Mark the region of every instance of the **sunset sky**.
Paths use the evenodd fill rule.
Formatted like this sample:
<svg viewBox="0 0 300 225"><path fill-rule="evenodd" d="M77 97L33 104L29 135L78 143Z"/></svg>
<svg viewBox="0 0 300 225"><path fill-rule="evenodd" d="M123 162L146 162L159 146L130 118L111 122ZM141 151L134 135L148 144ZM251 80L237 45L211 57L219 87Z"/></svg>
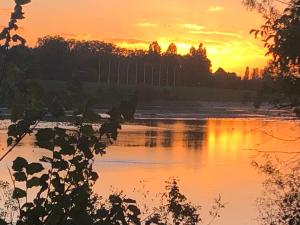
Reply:
<svg viewBox="0 0 300 225"><path fill-rule="evenodd" d="M259 27L263 22L260 16L254 12L250 12L242 5L241 0L148 0L48 0L32 0L31 4L25 6L26 19L20 23L21 32L27 40L29 45L34 46L38 37L49 35L60 35L66 38L72 38L90 40L102 40L114 43L122 47L139 48L147 49L150 42L157 40L164 51L170 42L176 43L180 54L186 54L192 45L198 46L201 41L207 47L208 57L212 60L213 70L222 67L229 71L233 71L243 75L246 66L255 67L263 67L268 60L264 55L265 51L261 42L248 33L250 29ZM0 2L0 25L3 26L7 21L13 5L13 0L5 0Z"/></svg>

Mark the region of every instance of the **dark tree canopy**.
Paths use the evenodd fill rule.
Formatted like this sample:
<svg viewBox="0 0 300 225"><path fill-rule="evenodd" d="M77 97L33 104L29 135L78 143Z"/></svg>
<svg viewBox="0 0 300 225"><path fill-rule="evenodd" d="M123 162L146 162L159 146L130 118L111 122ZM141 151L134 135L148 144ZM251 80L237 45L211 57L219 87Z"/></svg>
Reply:
<svg viewBox="0 0 300 225"><path fill-rule="evenodd" d="M299 42L300 38L300 0L288 0L283 1L279 0L245 0L244 2L247 6L260 12L265 20L265 23L258 29L251 30L250 33L254 33L255 37L261 38L265 45L266 50L266 55L271 55L273 59L265 70L264 73L265 77L271 77L271 80L266 78L262 92L270 89L265 87L272 87L269 94L273 95L277 92L280 96L276 102L283 102L283 105L292 106L300 106L300 46ZM271 85L265 82L271 82L272 79L273 84ZM276 4L281 6L276 8ZM251 73L255 75L255 70ZM279 10L279 8L283 8L283 10ZM291 102L288 105L287 102Z"/></svg>
<svg viewBox="0 0 300 225"><path fill-rule="evenodd" d="M117 47L116 45L99 41L82 41L71 39L65 39L59 36L45 36L38 40L36 47L32 48L24 46L14 46L9 50L8 59L21 70L26 78L30 79L34 78L42 80L55 80L70 81L75 77L81 81L98 82L107 83L110 79L110 83L127 84L145 84L157 86L172 86L175 84L185 86L214 86L214 81L211 70L212 64L206 53L206 49L203 44L199 44L198 49L192 47L189 55L179 55L175 44L171 43L166 51L163 54L157 41L150 44L148 52L143 50L133 50ZM240 88L244 85L236 84L238 86L224 85L228 88Z"/></svg>
<svg viewBox="0 0 300 225"><path fill-rule="evenodd" d="M267 55L273 55L273 65L280 70L276 72L287 72L291 75L299 75L299 69L300 63L299 59L300 55L300 46L299 42L300 38L300 0L279 1L285 8L281 14L276 9L274 5L274 1L262 1L246 0L245 4L250 7L255 8L262 13L266 20L264 25L262 25L260 29L255 29L251 30L251 33L254 33L256 37L260 37L265 44L265 46L267 49ZM264 13L271 10L278 12L273 14L269 13L270 14Z"/></svg>
<svg viewBox="0 0 300 225"><path fill-rule="evenodd" d="M157 41L152 42L149 46L149 54L160 54L161 52L161 48Z"/></svg>
<svg viewBox="0 0 300 225"><path fill-rule="evenodd" d="M167 51L166 52L167 55L177 55L177 46L173 43L171 43L168 47Z"/></svg>

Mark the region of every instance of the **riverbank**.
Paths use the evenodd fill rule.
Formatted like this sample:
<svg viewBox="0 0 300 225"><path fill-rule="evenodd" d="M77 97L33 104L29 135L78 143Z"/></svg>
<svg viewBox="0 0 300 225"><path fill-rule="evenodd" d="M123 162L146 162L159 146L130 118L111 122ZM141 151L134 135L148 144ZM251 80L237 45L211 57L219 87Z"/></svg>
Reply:
<svg viewBox="0 0 300 225"><path fill-rule="evenodd" d="M113 85L115 84L108 85L103 83L91 82L81 82L82 94L95 98L100 105L105 105L118 102L121 99L131 94L136 94L140 102L147 102L159 100L176 101L198 101L221 102L242 102L244 103L252 101L255 97L255 90L239 89L229 89L205 87L186 87L158 86L153 86L138 84L140 85ZM64 81L59 81L41 80L38 81L46 92L61 92L67 90L71 83Z"/></svg>
<svg viewBox="0 0 300 225"><path fill-rule="evenodd" d="M221 102L199 101L174 101L158 100L160 101L142 102L139 103L135 114L135 119L140 120L146 119L183 120L192 120L214 118L246 118L250 119L252 118L273 119L296 120L298 119L292 109L280 109L268 104L263 104L259 109L255 109L251 104L244 104L236 102ZM52 118L50 115L45 117L45 121L66 122L70 122L73 115L73 110L69 110L65 112L65 116L60 118ZM104 118L109 116L105 113L115 105L111 104L107 106L95 108L95 112L102 116ZM10 111L6 108L0 108L0 115L2 119L9 119Z"/></svg>

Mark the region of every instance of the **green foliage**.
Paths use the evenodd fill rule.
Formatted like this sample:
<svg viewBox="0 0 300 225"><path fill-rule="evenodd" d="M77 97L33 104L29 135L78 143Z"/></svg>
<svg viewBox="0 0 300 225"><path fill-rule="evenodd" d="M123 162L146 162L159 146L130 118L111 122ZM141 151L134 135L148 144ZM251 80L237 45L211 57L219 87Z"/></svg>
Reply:
<svg viewBox="0 0 300 225"><path fill-rule="evenodd" d="M43 148L52 151L54 150L54 141L55 133L53 129L47 128L45 129L41 129L37 132L36 137L37 142L35 143L41 148Z"/></svg>
<svg viewBox="0 0 300 225"><path fill-rule="evenodd" d="M26 191L23 190L19 188L14 188L14 189L13 193L12 198L17 199L18 199L26 197L27 194Z"/></svg>
<svg viewBox="0 0 300 225"><path fill-rule="evenodd" d="M36 173L38 173L44 170L44 166L43 168L42 164L38 163L31 163L26 166L26 171L28 175L32 175Z"/></svg>
<svg viewBox="0 0 300 225"><path fill-rule="evenodd" d="M279 98L279 101L284 102L290 102L290 106L298 106L300 97L300 46L299 42L300 36L300 0L290 0L285 2L277 1L283 4L285 8L282 13L278 13L274 6L274 1L263 1L245 0L246 5L257 9L264 16L265 22L260 29L254 29L250 31L256 37L260 37L264 43L267 50L266 55L270 55L274 58L265 72L265 75L269 76L270 74L276 84L279 84L272 90L272 94L279 92L284 94L284 98Z"/></svg>
<svg viewBox="0 0 300 225"><path fill-rule="evenodd" d="M12 224L14 220L15 221L17 214L18 209L17 205L17 201L12 198L13 192L13 191L10 187L9 183L0 180L0 223L1 225L5 225L9 224L6 222L10 222L8 223Z"/></svg>
<svg viewBox="0 0 300 225"><path fill-rule="evenodd" d="M30 0L15 0L16 4L20 5L24 5L29 3L32 1Z"/></svg>
<svg viewBox="0 0 300 225"><path fill-rule="evenodd" d="M98 180L99 176L93 169L94 156L98 154L104 155L106 152L107 143L112 143L118 137L118 131L121 127L120 123L126 119L132 119L135 110L136 104L129 101L120 105L109 112L110 118L105 121L93 111L93 101L89 100L77 110L74 116L74 123L75 129L69 130L60 127L39 129L36 133L36 144L41 148L47 149L52 152L52 156L42 156L39 162L35 162L29 163L26 159L19 157L14 160L12 168L14 172L13 175L15 186L13 194L13 198L20 200L26 199L20 208L18 224L26 224L33 221L37 224L48 224L55 225L66 224L77 221L90 221L90 224L94 224L92 214L95 209L94 195L92 189L94 183ZM20 139L24 134L33 132L29 127L34 123L27 120L19 120L8 128L9 143ZM126 209L131 220L137 221L137 216L138 208L134 206L127 200L128 207ZM37 189L37 194L33 201L28 200L28 192L33 188ZM116 210L119 205L112 198L113 210ZM101 124L96 130L91 122ZM51 168L47 173L45 168ZM19 183L24 184L19 187ZM26 186L25 190L21 188Z"/></svg>
<svg viewBox="0 0 300 225"><path fill-rule="evenodd" d="M12 169L17 172L20 172L21 171L28 166L28 164L27 160L21 157L17 157L13 162L13 164Z"/></svg>
<svg viewBox="0 0 300 225"><path fill-rule="evenodd" d="M9 126L7 143L10 148L6 155L15 148L27 134L36 134L36 146L49 151L42 156L38 162L29 162L24 158L18 157L13 161L11 177L14 188L10 194L12 203L4 205L15 211L14 204L18 205L18 214L14 223L12 219L9 224L26 225L75 225L84 224L88 225L143 224L170 224L164 213L170 214L171 222L177 224L196 224L201 221L196 207L192 206L180 192L176 182L170 183L167 187L167 204L164 212L158 210L152 215L141 221L141 211L137 205L136 201L119 195L111 195L109 199L109 205L99 204L99 197L94 194L93 187L99 176L93 169L95 156L105 154L107 146L117 140L119 130L122 122L133 119L137 103L136 96L122 103L108 112L109 118L103 119L93 111L94 101L90 99L86 100L82 94L82 84L75 75L66 91L71 107L78 109L71 118L74 129L67 129L58 127L35 130L39 122L50 114L56 117L64 115L64 103L58 98L59 94L55 93L53 98L44 100L48 97L37 83L27 79L24 75L24 71L15 64L8 65L7 61L9 56L14 59L13 55L9 55L14 49L9 49L11 41L20 43L24 46L26 41L17 34L11 35L11 31L18 29L16 22L25 17L21 7L31 0L15 0L16 5L9 24L0 34L0 40L6 41L0 50L5 53L0 82L1 91L11 110L11 119L13 123ZM55 50L59 50L54 62L61 63L58 61L66 56L70 57L69 46L63 39L58 38L54 40L40 39L38 50L46 59ZM83 43L73 43L72 55L79 51L78 47ZM0 224L8 224L5 217L0 218ZM50 72L52 64L47 66ZM71 64L65 63L64 68ZM52 46L50 48L44 47L48 45ZM98 57L99 52L95 52Z"/></svg>
<svg viewBox="0 0 300 225"><path fill-rule="evenodd" d="M7 225L6 221L2 219L0 219L0 225Z"/></svg>
<svg viewBox="0 0 300 225"><path fill-rule="evenodd" d="M86 41L70 40L57 36L46 36L39 39L36 47L20 49L19 47L12 47L9 51L9 61L13 64L17 65L24 72L24 76L33 79L63 81L70 83L66 91L70 91L80 96L82 89L79 81L103 83L109 84L118 88L113 89L117 90L122 86L161 86L165 87L180 86L198 86L230 88L240 88L241 84L252 82L243 81L234 73L226 73L229 75L222 78L224 82L217 81L211 70L211 62L207 55L205 47L201 44L187 55L180 55L176 53L176 46L171 44L169 50L165 53L159 53L159 46L152 46L153 50L147 52L139 50L132 50L120 48L112 44L106 43L99 41ZM119 94L114 91L112 95L116 96ZM249 89L249 84L245 86Z"/></svg>
<svg viewBox="0 0 300 225"><path fill-rule="evenodd" d="M22 6L30 2L30 0L15 0L15 5L14 10L11 15L10 22L9 20L8 26L3 28L2 32L0 32L0 40L5 40L4 49L8 49L9 45L11 41L16 42L20 41L22 45L23 44L25 43L25 40L20 36L16 34L15 35L11 35L11 33L13 30L17 30L18 28L17 24L18 20L20 20L24 19L24 14L22 10Z"/></svg>
<svg viewBox="0 0 300 225"><path fill-rule="evenodd" d="M173 181L167 182L166 189L167 193L163 197L162 202L166 202L166 204L163 204L159 209L155 211L154 216L149 219L146 224L156 223L157 224L182 224L191 225L198 224L202 221L198 212L200 208L199 206L195 206L190 202L188 202L186 197L180 192L179 187L176 180L171 180Z"/></svg>
<svg viewBox="0 0 300 225"><path fill-rule="evenodd" d="M257 204L259 209L259 217L261 225L298 225L300 221L300 167L299 160L293 161L293 163L289 163L278 160L274 161L271 157L268 157L268 161L261 165L256 162L252 163L258 170L260 172L266 176L266 179L263 184L264 189L262 197L257 200Z"/></svg>

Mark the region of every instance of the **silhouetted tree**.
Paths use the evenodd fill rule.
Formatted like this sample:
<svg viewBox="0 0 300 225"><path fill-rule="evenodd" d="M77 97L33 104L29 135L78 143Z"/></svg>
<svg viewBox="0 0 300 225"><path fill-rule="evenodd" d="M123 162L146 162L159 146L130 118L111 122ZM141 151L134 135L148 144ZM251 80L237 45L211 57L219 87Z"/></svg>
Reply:
<svg viewBox="0 0 300 225"><path fill-rule="evenodd" d="M151 54L156 54L160 55L161 53L161 48L157 41L152 42L149 46L149 48L148 53Z"/></svg>
<svg viewBox="0 0 300 225"><path fill-rule="evenodd" d="M247 66L245 71L244 78L242 78L246 81L249 80L250 76L250 68Z"/></svg>
<svg viewBox="0 0 300 225"><path fill-rule="evenodd" d="M166 52L167 55L177 55L177 46L173 43L171 43L168 47L167 51Z"/></svg>
<svg viewBox="0 0 300 225"><path fill-rule="evenodd" d="M189 53L191 56L195 56L197 53L197 51L195 47L193 46L192 46L189 51Z"/></svg>
<svg viewBox="0 0 300 225"><path fill-rule="evenodd" d="M300 36L300 0L279 1L275 1L281 3L285 8L281 14L275 7L274 1L245 0L245 4L250 7L258 10L262 14L265 19L265 24L259 29L252 29L250 33L254 33L256 37L261 37L267 49L267 55L273 56L273 59L265 72L272 75L274 80L280 84L278 87L286 96L293 106L299 105L300 91L300 46L299 42ZM285 101L288 99L282 99Z"/></svg>

